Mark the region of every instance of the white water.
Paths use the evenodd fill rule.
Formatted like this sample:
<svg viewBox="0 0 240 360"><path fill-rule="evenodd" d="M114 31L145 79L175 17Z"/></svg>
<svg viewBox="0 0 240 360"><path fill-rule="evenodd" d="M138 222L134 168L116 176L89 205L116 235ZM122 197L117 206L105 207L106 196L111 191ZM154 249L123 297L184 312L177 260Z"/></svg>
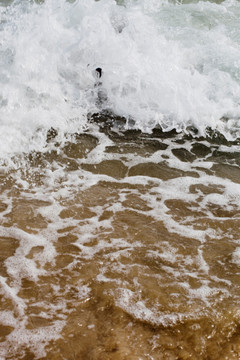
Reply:
<svg viewBox="0 0 240 360"><path fill-rule="evenodd" d="M117 5L114 0L81 0L71 3L61 0L50 0L40 5L29 1L15 1L9 6L0 6L0 156L4 155L41 149L45 146L46 132L51 127L58 129L60 136L67 132L81 131L87 124L87 114L98 110L96 106L97 94L94 73L95 68L100 66L103 70L102 86L108 99L102 106L118 114L135 119L135 127L148 131L159 124L165 131L175 128L179 131L193 125L202 135L207 127L218 130L228 138L240 137L240 30L239 25L240 5L238 1L228 0L221 3L199 2L187 4L174 4L170 2L153 0L125 1L124 6Z"/></svg>

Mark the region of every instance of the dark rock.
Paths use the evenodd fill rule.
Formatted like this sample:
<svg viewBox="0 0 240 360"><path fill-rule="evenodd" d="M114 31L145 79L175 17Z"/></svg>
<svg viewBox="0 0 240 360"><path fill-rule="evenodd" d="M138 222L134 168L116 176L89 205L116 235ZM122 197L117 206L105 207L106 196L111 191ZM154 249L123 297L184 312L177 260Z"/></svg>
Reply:
<svg viewBox="0 0 240 360"><path fill-rule="evenodd" d="M64 146L63 151L65 155L66 155L70 158L86 158L88 153L94 149L97 145L99 140L95 137L91 135L87 134L77 134L75 135L76 139L76 142L69 142Z"/></svg>
<svg viewBox="0 0 240 360"><path fill-rule="evenodd" d="M153 129L152 132L152 137L162 138L166 138L165 139L174 137L178 134L176 130L174 128L173 130L164 132L160 127Z"/></svg>
<svg viewBox="0 0 240 360"><path fill-rule="evenodd" d="M220 177L229 179L234 182L240 184L240 168L237 166L235 166L227 164L214 164L211 169L212 170L215 172L215 175Z"/></svg>
<svg viewBox="0 0 240 360"><path fill-rule="evenodd" d="M181 170L169 167L165 162L157 163L147 162L149 163L142 163L134 166L129 169L129 171L128 175L131 176L146 176L158 178L165 180L173 179L179 177L186 176L199 177L198 173L194 172L185 172Z"/></svg>
<svg viewBox="0 0 240 360"><path fill-rule="evenodd" d="M238 166L240 163L240 152L224 152L217 150L215 150L212 155L210 159L218 162L227 162L236 163Z"/></svg>
<svg viewBox="0 0 240 360"><path fill-rule="evenodd" d="M207 146L201 143L195 143L192 145L191 152L193 153L198 157L204 157L211 153L211 149Z"/></svg>
<svg viewBox="0 0 240 360"><path fill-rule="evenodd" d="M47 141L48 143L54 139L55 139L58 134L57 130L51 127L48 131L47 134Z"/></svg>
<svg viewBox="0 0 240 360"><path fill-rule="evenodd" d="M98 164L82 164L81 167L85 170L89 171L95 174L102 174L110 176L117 179L126 177L125 176L128 168L119 160L105 160Z"/></svg>
<svg viewBox="0 0 240 360"><path fill-rule="evenodd" d="M196 158L196 156L187 150L183 148L178 148L180 149L173 149L172 152L174 155L175 156L180 160L184 162L193 162Z"/></svg>
<svg viewBox="0 0 240 360"><path fill-rule="evenodd" d="M112 153L127 154L132 153L140 155L144 157L150 156L152 154L157 151L161 150L165 150L168 146L168 145L157 140L148 139L139 139L134 142L117 142L117 144L113 146L109 146L106 148L106 152Z"/></svg>
<svg viewBox="0 0 240 360"><path fill-rule="evenodd" d="M230 146L233 145L237 145L240 143L240 139L238 139L234 141L230 141L225 138L225 136L216 130L212 130L211 128L207 128L206 131L206 138L209 143L213 143L214 144Z"/></svg>

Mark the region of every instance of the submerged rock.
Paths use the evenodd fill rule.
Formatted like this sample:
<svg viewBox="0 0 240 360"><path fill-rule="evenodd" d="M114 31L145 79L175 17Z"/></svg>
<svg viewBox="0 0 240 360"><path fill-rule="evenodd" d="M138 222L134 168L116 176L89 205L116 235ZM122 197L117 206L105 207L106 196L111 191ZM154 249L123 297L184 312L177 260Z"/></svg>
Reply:
<svg viewBox="0 0 240 360"><path fill-rule="evenodd" d="M227 164L214 164L211 169L212 170L214 171L216 176L229 179L234 182L240 184L240 168L237 166L235 166Z"/></svg>
<svg viewBox="0 0 240 360"><path fill-rule="evenodd" d="M165 162L157 163L147 162L149 163L141 163L130 168L128 175L131 176L145 176L159 178L163 180L168 180L173 179L179 177L186 176L199 177L198 173L194 172L185 172L179 169L169 167Z"/></svg>
<svg viewBox="0 0 240 360"><path fill-rule="evenodd" d="M105 160L98 164L82 164L81 167L85 170L89 171L95 174L101 174L110 176L117 179L125 177L125 176L127 172L127 166L126 166L119 160Z"/></svg>
<svg viewBox="0 0 240 360"><path fill-rule="evenodd" d="M192 144L191 152L195 154L198 157L205 157L209 154L211 153L211 149L207 146L201 143L197 143L199 142Z"/></svg>
<svg viewBox="0 0 240 360"><path fill-rule="evenodd" d="M75 135L76 139L76 142L69 142L64 146L63 150L66 155L71 158L85 158L89 152L93 150L97 145L99 140L95 137L91 135L87 134L77 134Z"/></svg>
<svg viewBox="0 0 240 360"><path fill-rule="evenodd" d="M180 160L184 162L193 162L196 158L196 156L187 150L183 148L178 148L180 149L173 149L172 152L174 155L175 156Z"/></svg>

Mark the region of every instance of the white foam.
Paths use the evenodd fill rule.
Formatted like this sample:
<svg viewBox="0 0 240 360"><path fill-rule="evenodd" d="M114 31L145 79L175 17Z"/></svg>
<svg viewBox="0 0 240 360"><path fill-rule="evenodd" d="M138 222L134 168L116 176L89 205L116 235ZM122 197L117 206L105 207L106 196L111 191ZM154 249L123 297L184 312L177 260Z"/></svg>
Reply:
<svg viewBox="0 0 240 360"><path fill-rule="evenodd" d="M12 300L14 307L17 313L20 318L24 315L25 311L26 305L22 299L17 295L19 288L19 286L12 287L8 285L6 279L1 276L0 279L1 289L1 293L3 296Z"/></svg>
<svg viewBox="0 0 240 360"><path fill-rule="evenodd" d="M13 276L14 279L20 281L24 276L33 280L37 280L38 276L43 274L46 272L42 269L37 268L35 261L31 259L26 258L33 246L42 246L47 248L48 258L52 258L55 254L55 250L52 244L47 241L43 236L39 235L28 234L21 230L12 228L7 230L1 228L1 233L8 236L12 236L17 239L19 239L19 246L16 250L14 256L8 258L5 262L7 269L9 275ZM44 261L44 255L43 258Z"/></svg>
<svg viewBox="0 0 240 360"><path fill-rule="evenodd" d="M239 136L239 123L240 109L238 101L240 95L239 60L240 53L238 17L240 6L238 1L226 1L221 4L202 2L184 5L175 5L171 3L140 0L136 2L127 1L125 7L119 6L112 0L93 1L85 0L70 3L63 1L51 0L40 5L32 3L15 1L8 7L0 7L0 13L3 20L1 24L0 103L0 155L21 151L40 150L45 146L46 132L51 127L58 129L60 138L67 132L80 131L86 124L86 114L96 110L97 89L95 87L94 69L99 66L103 68L102 85L109 101L103 106L111 109L118 114L134 118L137 127L149 131L159 123L166 131L175 128L180 131L193 124L202 134L207 126L217 129L229 138ZM224 116L230 120L219 120Z"/></svg>
<svg viewBox="0 0 240 360"><path fill-rule="evenodd" d="M65 324L65 321L58 320L54 322L54 324L46 327L42 327L37 329L29 330L25 328L25 322L20 322L16 328L8 335L7 339L3 344L0 349L0 356L9 356L9 354L15 356L21 347L26 347L30 350L34 352L36 359L41 358L46 355L45 347L51 340L55 340L59 338L62 330Z"/></svg>
<svg viewBox="0 0 240 360"><path fill-rule="evenodd" d="M134 292L129 289L119 289L118 298L115 300L117 305L123 309L135 318L145 322L149 322L150 324L157 325L170 326L174 324L183 320L186 315L179 313L162 313L157 308L148 308L143 300L138 299L138 297L135 292Z"/></svg>

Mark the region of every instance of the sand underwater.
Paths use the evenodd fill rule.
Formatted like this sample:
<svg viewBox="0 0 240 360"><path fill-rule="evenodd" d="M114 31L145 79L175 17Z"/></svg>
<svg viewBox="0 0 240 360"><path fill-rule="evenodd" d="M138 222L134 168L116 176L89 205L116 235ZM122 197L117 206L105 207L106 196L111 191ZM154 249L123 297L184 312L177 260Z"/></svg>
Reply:
<svg viewBox="0 0 240 360"><path fill-rule="evenodd" d="M240 78L240 2L235 0L219 2L138 0L134 1L93 0L63 1L1 1L0 7L0 360L228 360L240 360ZM95 70L99 66L103 72L100 79Z"/></svg>

